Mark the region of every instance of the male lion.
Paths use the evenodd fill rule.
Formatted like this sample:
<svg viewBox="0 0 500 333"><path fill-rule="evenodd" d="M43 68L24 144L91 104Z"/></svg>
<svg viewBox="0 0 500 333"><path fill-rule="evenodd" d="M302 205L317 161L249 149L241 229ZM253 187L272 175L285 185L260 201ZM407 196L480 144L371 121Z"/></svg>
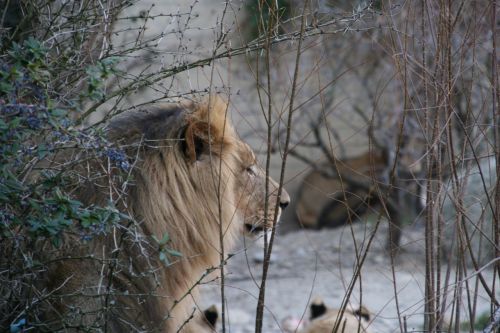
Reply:
<svg viewBox="0 0 500 333"><path fill-rule="evenodd" d="M227 255L241 232L271 228L275 212L275 204L279 199L278 216L291 200L285 190L278 196L278 184L269 178L268 198L265 197L266 173L257 166L255 156L250 147L239 139L227 118L227 104L216 97L211 97L209 102L162 105L121 115L112 120L107 129L108 139L126 146L129 151L136 156L136 166L132 169L134 185L129 189L123 206L135 219L127 225L122 222L113 228L112 233L92 240L86 245L66 243L64 253L68 260L58 260L49 266L46 287L57 300L50 302L52 309L47 316L51 330L104 330L110 332L148 331L163 332L203 332L197 319L200 315L197 306L197 286L207 272L220 266L222 250ZM87 204L107 202L109 195L108 188L92 180L78 196ZM159 254L180 252L183 256L172 258L169 264L159 260ZM267 216L264 210L266 199L270 201Z"/></svg>

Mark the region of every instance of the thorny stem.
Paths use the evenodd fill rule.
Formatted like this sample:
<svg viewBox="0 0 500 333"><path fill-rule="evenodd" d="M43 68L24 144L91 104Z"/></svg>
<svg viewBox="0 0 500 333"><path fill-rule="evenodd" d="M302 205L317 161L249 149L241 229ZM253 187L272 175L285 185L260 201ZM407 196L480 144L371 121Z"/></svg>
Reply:
<svg viewBox="0 0 500 333"><path fill-rule="evenodd" d="M497 31L498 27L497 16L497 1L493 0L491 4L491 19L492 41L491 69L492 71L492 107L494 135L494 147L496 163L495 207L494 216L494 226L493 228L495 244L498 245L495 248L495 256L500 258L500 248L498 244L500 244L500 132L500 117L498 113L500 98L500 90L498 86L498 75L497 40ZM493 292L495 292L495 280L500 278L500 264L497 262L495 266L496 273L493 279Z"/></svg>
<svg viewBox="0 0 500 333"><path fill-rule="evenodd" d="M267 275L270 262L270 258L272 251L273 244L276 231L276 222L278 215L281 194L283 188L285 168L287 159L289 152L289 148L293 115L293 108L299 72L300 57L302 52L302 44L305 25L305 12L308 5L308 1L304 1L304 5L302 11L302 15L300 31L298 42L294 73L293 77L288 116L286 131L286 135L280 174L280 178L277 198L275 203L275 207L272 228L268 246L264 260L263 267L262 278L259 293L257 308L255 333L262 333L263 314L265 299L265 292ZM268 150L267 154L269 155L270 151Z"/></svg>
<svg viewBox="0 0 500 333"><path fill-rule="evenodd" d="M272 37L273 25L278 25L279 21L273 22L273 11L277 10L274 6L274 2L271 2L271 6L269 6L270 19L267 26L266 36L267 35L265 50L266 48L266 57L265 61L267 77L267 84L268 110L266 119L267 133L267 148L265 172L266 172L265 187L265 201L264 205L265 219L264 226L267 227L268 222L269 198L269 180L271 152L272 142L271 143L272 135L272 95L270 73L270 41ZM263 277L263 281L259 287L259 293L257 305L255 326L256 332L261 331L263 323L263 315L265 292L265 281ZM265 267L268 251L269 241L268 239L267 230L264 231L264 265ZM264 6L264 1L258 1L261 25L263 30L266 28L264 19L262 15ZM276 222L277 216L274 216L273 222ZM257 68L257 72L259 72L259 68Z"/></svg>
<svg viewBox="0 0 500 333"><path fill-rule="evenodd" d="M319 24L304 24L304 28L300 31L294 31L274 36L268 42L267 35L242 46L228 49L219 53L215 49L213 54L209 57L191 62L173 66L159 72L155 72L148 74L143 74L140 78L129 83L112 92L107 94L105 99L97 102L88 108L76 121L76 125L80 125L104 103L114 98L140 89L147 86L151 86L154 84L180 73L194 68L212 65L214 61L232 56L242 55L261 50L269 42L270 46L288 41L292 41L299 40L303 38L326 34L331 34L344 33L352 29L343 27L329 31L322 30L322 28L350 20L355 20L359 19L359 13L348 17L338 18ZM305 22L305 18L303 14L301 20ZM368 6L361 10L361 12L369 8ZM356 29L357 32L362 29Z"/></svg>
<svg viewBox="0 0 500 333"><path fill-rule="evenodd" d="M219 220L219 241L220 251L219 256L221 265L220 266L220 281L221 303L221 311L222 333L226 333L226 324L225 319L226 315L225 300L225 272L224 267L225 257L224 236L225 232L224 228L222 212L222 202L221 198L222 190L222 159L220 159L218 169L216 173L212 169L212 174L217 180L217 184L214 184L217 192L218 216ZM221 18L221 29L219 38L217 41L217 45L213 53L213 57L215 58L217 50L222 44L226 36L223 32L224 28L224 19L227 9L228 4L227 1ZM228 109L226 108L224 116L224 124L222 136L224 137L226 128L227 116ZM215 68L213 65L210 74L210 90L212 87ZM208 131L208 141L211 142L211 131ZM223 146L221 144L219 154L222 155ZM212 97L210 94L208 105L210 106ZM210 158L212 161L212 150L210 146ZM210 124L210 111L208 114L208 121ZM229 53L228 59L230 62L231 56ZM212 163L210 163L211 167Z"/></svg>

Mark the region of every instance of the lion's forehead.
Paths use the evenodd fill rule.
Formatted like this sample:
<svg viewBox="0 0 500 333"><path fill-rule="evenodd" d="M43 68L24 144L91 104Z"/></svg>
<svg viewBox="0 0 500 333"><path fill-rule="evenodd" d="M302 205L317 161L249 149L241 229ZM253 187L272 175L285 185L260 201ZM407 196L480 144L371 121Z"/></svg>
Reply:
<svg viewBox="0 0 500 333"><path fill-rule="evenodd" d="M256 159L254 152L248 144L242 141L238 141L237 146L236 152L241 163L247 166L247 165L251 165L255 163Z"/></svg>

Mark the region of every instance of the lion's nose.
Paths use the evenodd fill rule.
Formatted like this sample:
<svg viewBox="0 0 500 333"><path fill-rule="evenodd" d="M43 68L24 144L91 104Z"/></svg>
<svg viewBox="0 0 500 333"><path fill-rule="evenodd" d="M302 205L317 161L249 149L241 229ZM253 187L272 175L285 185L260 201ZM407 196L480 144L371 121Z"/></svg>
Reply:
<svg viewBox="0 0 500 333"><path fill-rule="evenodd" d="M289 205L290 201L290 197L286 190L283 189L281 194L280 201L280 205L281 209L284 209Z"/></svg>

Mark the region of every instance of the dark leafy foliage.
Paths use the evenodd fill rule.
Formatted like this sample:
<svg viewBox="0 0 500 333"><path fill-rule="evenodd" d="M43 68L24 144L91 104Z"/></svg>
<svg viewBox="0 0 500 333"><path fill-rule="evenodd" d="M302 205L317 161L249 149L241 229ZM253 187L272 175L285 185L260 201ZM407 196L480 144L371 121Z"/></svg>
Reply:
<svg viewBox="0 0 500 333"><path fill-rule="evenodd" d="M107 232L111 226L129 218L120 212L111 200L105 206L87 205L80 201L72 194L79 185L72 171L78 163L92 159L106 163L118 174L123 171L125 179L131 167L125 152L109 143L98 129L80 130L76 128L73 123L76 102L61 99L52 85L54 76L50 53L37 39L29 38L21 44L13 43L12 48L0 60L0 248L2 252L0 280L0 331L8 327L13 331L36 326L38 304L30 291L33 281L42 277L44 270L44 261L34 249L42 247L34 244L49 244L55 249L62 247L66 234L70 234L84 242ZM101 80L111 71L110 66L116 63L116 59L87 67L88 89L77 98L95 99L103 96ZM69 156L59 161L55 156Z"/></svg>

